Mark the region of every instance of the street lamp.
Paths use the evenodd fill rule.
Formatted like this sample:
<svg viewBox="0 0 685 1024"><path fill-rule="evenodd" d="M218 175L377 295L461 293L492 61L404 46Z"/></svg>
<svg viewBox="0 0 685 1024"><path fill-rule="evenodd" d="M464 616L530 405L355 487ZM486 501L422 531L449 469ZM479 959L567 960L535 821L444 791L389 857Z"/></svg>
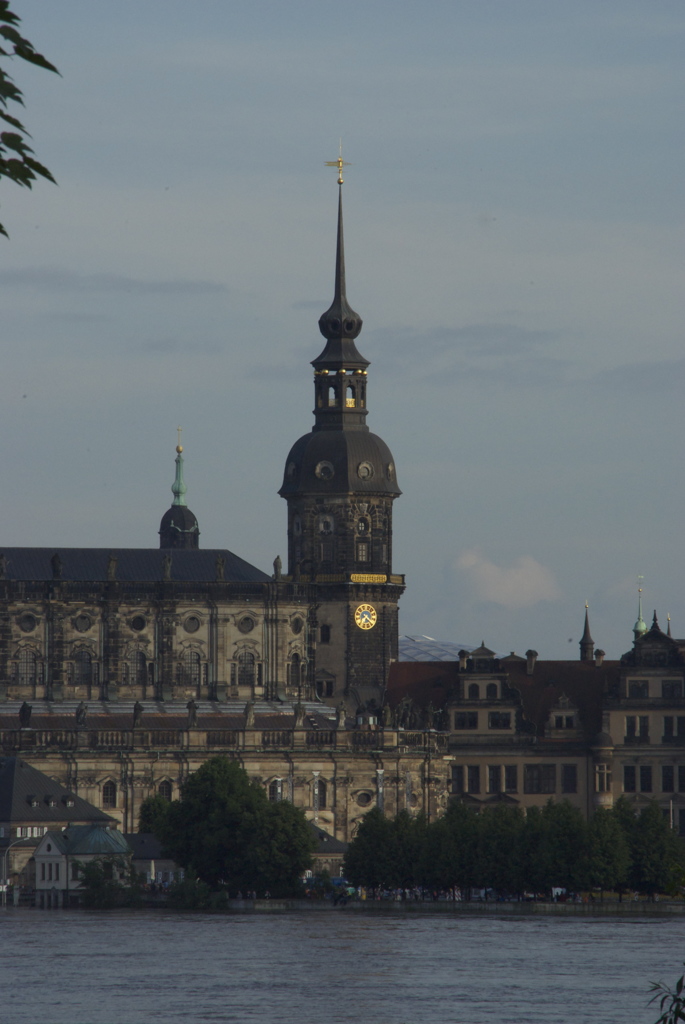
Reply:
<svg viewBox="0 0 685 1024"><path fill-rule="evenodd" d="M7 871L7 856L10 849L14 846L24 842L23 838L15 840L14 842L8 844L4 851L3 858L3 877L2 900L2 908L5 909L7 905L7 888L8 884Z"/></svg>

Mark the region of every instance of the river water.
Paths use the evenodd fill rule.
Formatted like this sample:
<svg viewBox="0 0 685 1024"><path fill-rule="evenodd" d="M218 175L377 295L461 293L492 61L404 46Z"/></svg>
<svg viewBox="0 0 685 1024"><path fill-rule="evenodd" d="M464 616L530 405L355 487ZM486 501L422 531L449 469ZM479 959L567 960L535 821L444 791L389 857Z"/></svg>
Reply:
<svg viewBox="0 0 685 1024"><path fill-rule="evenodd" d="M9 908L0 914L0 1020L13 1024L200 1024L235 1021L244 1024L463 1024L653 1024L659 1012L647 1004L650 980L676 981L685 955L685 918L648 919L526 918L419 913L335 911L232 915L179 914L163 912L87 912Z"/></svg>

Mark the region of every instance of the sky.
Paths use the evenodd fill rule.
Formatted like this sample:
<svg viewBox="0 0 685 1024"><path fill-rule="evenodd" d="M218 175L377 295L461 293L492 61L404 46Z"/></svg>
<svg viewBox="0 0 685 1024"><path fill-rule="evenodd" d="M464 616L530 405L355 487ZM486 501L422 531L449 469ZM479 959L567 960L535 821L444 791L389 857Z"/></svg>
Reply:
<svg viewBox="0 0 685 1024"><path fill-rule="evenodd" d="M343 139L347 297L365 322L357 347L369 359L368 424L392 449L402 494L394 506L394 571L407 574L399 630L546 658L577 658L586 600L595 642L613 659L630 649L641 575L646 617L671 615L674 636L685 637L683 550L683 176L685 7L680 0L421 0L196 0L12 0L24 33L60 70L61 78L15 60L10 70L25 96L24 118L37 156L58 180L26 190L0 180L0 217L11 237L0 241L0 291L3 311L0 434L3 544L9 546L157 547L159 520L171 501L177 425L182 425L188 504L199 520L202 547L227 547L266 571L286 549L286 506L277 495L289 446L313 423L312 360L323 346L316 321L332 300L337 188L331 167Z"/></svg>

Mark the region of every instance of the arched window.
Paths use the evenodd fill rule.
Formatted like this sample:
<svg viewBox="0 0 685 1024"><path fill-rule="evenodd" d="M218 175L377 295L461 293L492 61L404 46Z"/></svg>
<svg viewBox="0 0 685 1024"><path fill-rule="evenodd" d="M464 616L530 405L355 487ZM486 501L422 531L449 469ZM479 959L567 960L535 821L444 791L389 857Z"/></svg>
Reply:
<svg viewBox="0 0 685 1024"><path fill-rule="evenodd" d="M269 784L268 791L268 797L271 802L279 802L282 798L282 779L275 779Z"/></svg>
<svg viewBox="0 0 685 1024"><path fill-rule="evenodd" d="M355 404L355 399L354 388L349 384L346 389L346 408L354 408Z"/></svg>
<svg viewBox="0 0 685 1024"><path fill-rule="evenodd" d="M129 664L129 674L130 682L134 685L144 686L147 678L147 670L146 659L144 653L140 651L134 651L131 656Z"/></svg>
<svg viewBox="0 0 685 1024"><path fill-rule="evenodd" d="M104 784L102 791L102 800L103 808L108 809L112 809L116 808L117 798L117 792L116 783L109 781Z"/></svg>
<svg viewBox="0 0 685 1024"><path fill-rule="evenodd" d="M37 676L37 661L36 654L30 650L25 648L20 651L18 663L18 681L20 685L35 685Z"/></svg>
<svg viewBox="0 0 685 1024"><path fill-rule="evenodd" d="M184 653L183 660L183 682L188 686L198 688L200 684L201 672L201 661L200 656L196 651L188 650Z"/></svg>
<svg viewBox="0 0 685 1024"><path fill-rule="evenodd" d="M336 390L334 386L329 386L328 393L328 406L331 407L336 406L337 402Z"/></svg>
<svg viewBox="0 0 685 1024"><path fill-rule="evenodd" d="M315 780L313 787L313 801L315 809L320 810L326 809L327 788L325 780L318 778L320 779Z"/></svg>
<svg viewBox="0 0 685 1024"><path fill-rule="evenodd" d="M498 691L497 684L493 683L488 683L486 689L486 698L491 700L498 699Z"/></svg>
<svg viewBox="0 0 685 1024"><path fill-rule="evenodd" d="M255 655L248 650L242 650L238 656L238 685L253 688L256 680L256 662Z"/></svg>
<svg viewBox="0 0 685 1024"><path fill-rule="evenodd" d="M76 685L83 685L90 686L93 680L93 672L92 657L89 651L81 650L76 653L74 660L74 680Z"/></svg>
<svg viewBox="0 0 685 1024"><path fill-rule="evenodd" d="M171 782L167 780L163 780L158 787L158 795L166 800L171 801L172 797L172 786Z"/></svg>
<svg viewBox="0 0 685 1024"><path fill-rule="evenodd" d="M476 700L480 698L480 693L478 684L473 683L468 686L468 699L476 699Z"/></svg>

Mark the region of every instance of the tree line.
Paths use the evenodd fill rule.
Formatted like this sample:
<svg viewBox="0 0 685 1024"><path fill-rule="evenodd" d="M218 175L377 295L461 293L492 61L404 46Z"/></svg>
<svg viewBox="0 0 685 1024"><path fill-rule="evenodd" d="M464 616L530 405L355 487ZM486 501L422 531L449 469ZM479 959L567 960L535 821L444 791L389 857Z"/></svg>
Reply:
<svg viewBox="0 0 685 1024"><path fill-rule="evenodd" d="M429 824L422 815L414 817L404 810L391 820L375 808L365 816L345 858L345 874L352 883L376 889L411 889L417 887L439 890L459 889L465 895L473 889L492 889L499 895L547 894L556 886L571 891L637 891L653 897L659 893L674 893L685 879L685 847L654 801L638 812L624 797L610 810L598 809L589 821L568 801L530 808L525 813L518 807L499 803L477 811L461 803L452 803L443 817Z"/></svg>

